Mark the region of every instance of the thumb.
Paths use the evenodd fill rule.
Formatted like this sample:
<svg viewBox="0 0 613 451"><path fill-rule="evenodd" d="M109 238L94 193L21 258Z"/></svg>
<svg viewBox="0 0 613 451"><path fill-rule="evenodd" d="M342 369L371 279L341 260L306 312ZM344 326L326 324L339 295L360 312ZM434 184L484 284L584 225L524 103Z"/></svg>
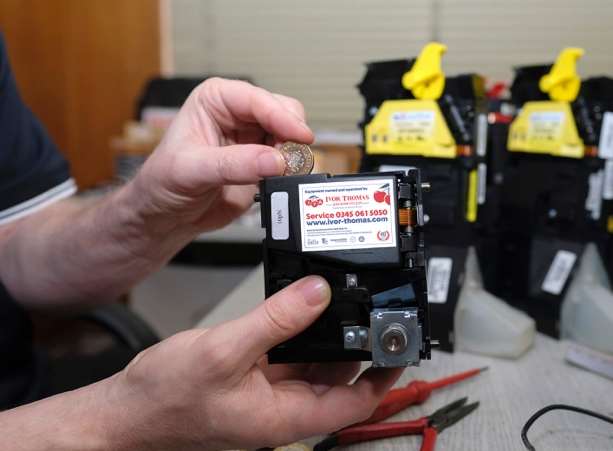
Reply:
<svg viewBox="0 0 613 451"><path fill-rule="evenodd" d="M236 185L257 183L262 177L282 175L285 169L285 160L278 150L269 146L254 144L246 144L242 145L232 145L212 148L203 156L206 162L206 169L203 176L210 185Z"/></svg>
<svg viewBox="0 0 613 451"><path fill-rule="evenodd" d="M326 280L319 276L307 276L283 289L263 302L259 307L237 321L236 329L246 336L242 343L248 343L242 350L243 361L251 365L274 346L298 334L304 330L316 320L330 303L331 295L331 290Z"/></svg>

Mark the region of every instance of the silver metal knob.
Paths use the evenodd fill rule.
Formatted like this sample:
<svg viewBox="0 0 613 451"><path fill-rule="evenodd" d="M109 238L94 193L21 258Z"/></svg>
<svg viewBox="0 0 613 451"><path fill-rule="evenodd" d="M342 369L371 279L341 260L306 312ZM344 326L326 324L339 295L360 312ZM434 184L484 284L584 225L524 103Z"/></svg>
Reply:
<svg viewBox="0 0 613 451"><path fill-rule="evenodd" d="M380 339L381 346L384 351L393 354L402 354L407 349L408 343L408 334L406 328L402 325L398 323L391 323L385 328L381 334Z"/></svg>

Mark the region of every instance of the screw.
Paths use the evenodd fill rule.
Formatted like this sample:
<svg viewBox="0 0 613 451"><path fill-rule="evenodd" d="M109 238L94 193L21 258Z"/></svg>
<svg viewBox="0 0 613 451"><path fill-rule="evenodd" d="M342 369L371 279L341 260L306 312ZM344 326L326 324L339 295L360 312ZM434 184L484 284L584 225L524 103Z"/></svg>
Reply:
<svg viewBox="0 0 613 451"><path fill-rule="evenodd" d="M345 335L345 340L347 343L351 343L355 342L356 337L355 332L351 331L348 331Z"/></svg>
<svg viewBox="0 0 613 451"><path fill-rule="evenodd" d="M421 186L422 191L427 192L429 192L431 189L431 184L428 182L423 182L422 181Z"/></svg>
<svg viewBox="0 0 613 451"><path fill-rule="evenodd" d="M346 274L346 287L349 288L353 288L357 287L358 283L358 279L356 274Z"/></svg>
<svg viewBox="0 0 613 451"><path fill-rule="evenodd" d="M385 328L380 337L381 345L384 351L393 354L401 354L407 349L408 339L406 328L400 324L396 323L392 323Z"/></svg>

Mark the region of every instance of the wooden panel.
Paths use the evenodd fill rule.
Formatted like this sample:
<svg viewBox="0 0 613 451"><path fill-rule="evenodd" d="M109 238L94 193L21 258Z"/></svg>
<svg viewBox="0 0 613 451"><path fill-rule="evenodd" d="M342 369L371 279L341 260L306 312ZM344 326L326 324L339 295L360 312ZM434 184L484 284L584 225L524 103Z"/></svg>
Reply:
<svg viewBox="0 0 613 451"><path fill-rule="evenodd" d="M0 5L0 28L5 36L12 64L22 96L47 127L51 135L71 162L73 172L81 189L110 179L113 170L109 139L120 132L124 121L133 117L137 97L147 79L160 72L158 0L48 0L43 2L35 0L1 0Z"/></svg>

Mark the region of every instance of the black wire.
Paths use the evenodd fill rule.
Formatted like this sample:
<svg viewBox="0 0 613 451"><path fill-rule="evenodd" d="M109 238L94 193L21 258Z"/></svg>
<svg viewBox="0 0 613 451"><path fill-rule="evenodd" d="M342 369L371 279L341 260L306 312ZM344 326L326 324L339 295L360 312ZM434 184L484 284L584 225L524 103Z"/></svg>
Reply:
<svg viewBox="0 0 613 451"><path fill-rule="evenodd" d="M530 451L536 451L534 446L530 442L527 436L528 431L534 422L541 416L549 411L556 410L564 410L576 412L596 418L611 424L613 424L613 418L607 416L593 411L574 406L561 404L554 404L545 407L539 410L530 417L523 427L521 433L521 438L526 449Z"/></svg>

